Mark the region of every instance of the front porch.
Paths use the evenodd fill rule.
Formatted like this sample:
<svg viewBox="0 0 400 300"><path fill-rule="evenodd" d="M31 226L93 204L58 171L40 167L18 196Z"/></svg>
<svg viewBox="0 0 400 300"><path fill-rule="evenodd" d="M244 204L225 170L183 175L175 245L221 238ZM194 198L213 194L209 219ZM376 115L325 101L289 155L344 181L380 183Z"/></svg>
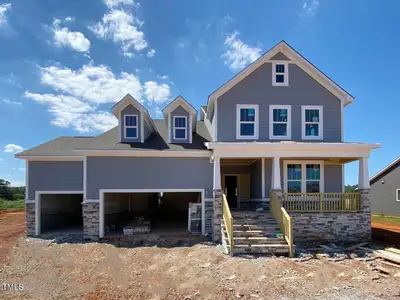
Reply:
<svg viewBox="0 0 400 300"><path fill-rule="evenodd" d="M252 253L272 253L275 246L282 250L282 241L284 241L289 255L293 255L295 241L327 241L333 240L352 241L368 241L371 235L370 210L371 203L369 190L368 161L369 152L373 147L369 145L357 146L347 153L339 150L349 145L342 144L333 151L306 151L309 144L303 149L285 145L286 151L282 150L282 156L262 157L254 157L258 154L271 152L276 155L277 151L264 145L258 146L269 151L254 151L245 144L235 145L244 150L240 152L232 151L214 146L214 241L222 241L230 249L230 253L237 253L237 247L246 247L246 251ZM279 230L271 232L270 228L261 228L255 237L252 229L234 218L237 210L261 208L256 211L263 213L270 223L271 216ZM359 161L359 189L357 193L344 193L344 164L354 161ZM270 242L261 245L253 244L253 241L273 241L269 238L277 238L278 244L272 246ZM240 225L242 230L235 230Z"/></svg>

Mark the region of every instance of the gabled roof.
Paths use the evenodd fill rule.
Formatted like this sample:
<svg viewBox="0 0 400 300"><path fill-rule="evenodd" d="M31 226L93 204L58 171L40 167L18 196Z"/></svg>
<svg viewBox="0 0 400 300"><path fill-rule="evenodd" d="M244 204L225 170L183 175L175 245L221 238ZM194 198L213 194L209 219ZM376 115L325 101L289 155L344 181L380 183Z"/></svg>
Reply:
<svg viewBox="0 0 400 300"><path fill-rule="evenodd" d="M283 40L265 53L251 64L237 74L221 86L209 96L208 105L209 105L228 91L238 83L244 79L266 62L271 62L271 58L280 53L284 54L288 58L304 71L318 82L334 95L340 99L344 106L348 105L354 101L354 97L338 85L326 75L284 41Z"/></svg>
<svg viewBox="0 0 400 300"><path fill-rule="evenodd" d="M400 157L399 157L396 159L381 170L370 178L370 183L371 183L376 180L382 175L387 172L389 172L394 168L400 163Z"/></svg>
<svg viewBox="0 0 400 300"><path fill-rule="evenodd" d="M125 96L118 102L113 106L111 110L114 115L119 119L120 117L120 113L123 109L129 105L130 105L134 106L137 110L145 115L150 126L153 130L157 130L153 120L150 115L147 109L138 101L132 96L128 94Z"/></svg>
<svg viewBox="0 0 400 300"><path fill-rule="evenodd" d="M173 100L162 110L164 114L166 114L173 111L175 109L180 105L186 109L190 114L197 115L197 110L187 101L180 95Z"/></svg>

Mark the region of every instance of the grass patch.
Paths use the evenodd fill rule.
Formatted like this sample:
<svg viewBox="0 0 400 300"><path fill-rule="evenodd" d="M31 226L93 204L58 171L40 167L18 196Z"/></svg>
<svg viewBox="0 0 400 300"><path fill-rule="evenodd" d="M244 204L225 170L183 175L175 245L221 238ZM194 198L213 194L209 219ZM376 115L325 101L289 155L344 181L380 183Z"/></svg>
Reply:
<svg viewBox="0 0 400 300"><path fill-rule="evenodd" d="M20 210L25 209L25 200L8 200L0 199L0 210L14 209L18 209Z"/></svg>
<svg viewBox="0 0 400 300"><path fill-rule="evenodd" d="M372 221L374 221L378 223L391 224L395 225L399 225L400 227L400 217L398 216L380 216L374 215L376 216L372 216Z"/></svg>

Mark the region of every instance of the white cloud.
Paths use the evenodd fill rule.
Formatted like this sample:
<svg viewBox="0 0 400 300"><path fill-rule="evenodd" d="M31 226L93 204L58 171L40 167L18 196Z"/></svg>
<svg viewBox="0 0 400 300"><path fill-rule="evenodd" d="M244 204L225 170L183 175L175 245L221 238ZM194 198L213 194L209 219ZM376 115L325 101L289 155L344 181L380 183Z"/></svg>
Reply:
<svg viewBox="0 0 400 300"><path fill-rule="evenodd" d="M261 49L257 47L252 47L242 42L238 37L239 33L238 31L234 31L233 33L226 38L224 44L230 48L221 56L225 59L224 63L229 66L232 70L242 69L257 59L261 54Z"/></svg>
<svg viewBox="0 0 400 300"><path fill-rule="evenodd" d="M149 81L144 84L144 90L146 97L150 102L152 101L160 103L165 101L169 98L171 94L170 87L166 84L160 84L160 85L153 81Z"/></svg>
<svg viewBox="0 0 400 300"><path fill-rule="evenodd" d="M2 99L2 103L3 102L10 105L15 105L22 106L22 103L17 101L13 101L6 99Z"/></svg>
<svg viewBox="0 0 400 300"><path fill-rule="evenodd" d="M150 58L155 56L156 52L156 50L154 49L152 49L147 52L147 57L149 57Z"/></svg>
<svg viewBox="0 0 400 300"><path fill-rule="evenodd" d="M7 23L6 11L7 12L11 10L11 3L0 4L0 25Z"/></svg>
<svg viewBox="0 0 400 300"><path fill-rule="evenodd" d="M26 91L24 95L27 98L46 106L53 117L52 124L59 127L70 128L82 133L93 132L102 132L111 128L117 125L117 119L109 113L98 109L100 104L109 103L113 103L120 100L124 96L129 93L136 99L142 103L151 102L161 103L169 98L171 93L170 88L167 84L159 84L153 81L146 82L142 85L138 76L122 71L118 77L106 66L100 65L84 65L81 69L77 70L56 66L41 68L41 82L46 85L54 89L54 93L40 94Z"/></svg>
<svg viewBox="0 0 400 300"><path fill-rule="evenodd" d="M66 22L71 22L75 21L75 17L74 17L69 16L64 19Z"/></svg>
<svg viewBox="0 0 400 300"><path fill-rule="evenodd" d="M9 153L15 153L20 152L24 150L24 148L18 145L14 144L7 144L4 148L4 152Z"/></svg>
<svg viewBox="0 0 400 300"><path fill-rule="evenodd" d="M162 75L164 76L157 75L157 79L158 78L162 80L167 80L170 78L166 75Z"/></svg>
<svg viewBox="0 0 400 300"><path fill-rule="evenodd" d="M120 45L125 56L132 56L132 50L141 51L145 49L148 45L143 33L140 29L144 22L139 21L137 17L130 13L123 11L124 10L111 9L108 13L104 15L101 21L89 27L89 29L93 31L98 38L105 39L111 39L115 43Z"/></svg>
<svg viewBox="0 0 400 300"><path fill-rule="evenodd" d="M129 92L136 100L141 100L142 96L142 87L138 77L136 75L124 72L121 72L118 77L107 67L103 65L93 66L95 65L85 65L77 71L67 68L53 66L41 68L41 82L57 90L70 95L76 98L99 104L100 103L116 102Z"/></svg>
<svg viewBox="0 0 400 300"><path fill-rule="evenodd" d="M81 32L71 31L65 27L61 28L60 25L61 21L58 19L54 19L53 25L52 29L54 34L54 41L56 45L69 47L79 52L85 52L89 51L90 47L90 42Z"/></svg>
<svg viewBox="0 0 400 300"><path fill-rule="evenodd" d="M11 186L14 187L25 186L25 182L24 181L16 180L6 180L9 181Z"/></svg>
<svg viewBox="0 0 400 300"><path fill-rule="evenodd" d="M116 7L120 5L133 5L134 3L134 1L132 0L104 0L105 5L110 8L112 8Z"/></svg>
<svg viewBox="0 0 400 300"><path fill-rule="evenodd" d="M313 17L317 13L320 3L318 0L306 0L303 5L301 12L299 14L300 17Z"/></svg>
<svg viewBox="0 0 400 300"><path fill-rule="evenodd" d="M27 169L25 167L21 167L17 169L20 171L25 171Z"/></svg>

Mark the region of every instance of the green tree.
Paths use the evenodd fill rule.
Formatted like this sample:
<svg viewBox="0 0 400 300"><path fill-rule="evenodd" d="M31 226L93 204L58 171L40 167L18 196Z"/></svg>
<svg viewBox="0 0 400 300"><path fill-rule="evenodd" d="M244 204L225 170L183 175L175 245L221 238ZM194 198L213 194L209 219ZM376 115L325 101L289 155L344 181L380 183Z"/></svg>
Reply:
<svg viewBox="0 0 400 300"><path fill-rule="evenodd" d="M23 194L13 194L13 200L23 200L25 197Z"/></svg>
<svg viewBox="0 0 400 300"><path fill-rule="evenodd" d="M10 184L10 182L3 179L0 179L0 198L2 198L10 200L12 199L12 194Z"/></svg>
<svg viewBox="0 0 400 300"><path fill-rule="evenodd" d="M345 192L347 193L351 193L355 192L357 187L359 186L357 185L345 185Z"/></svg>

